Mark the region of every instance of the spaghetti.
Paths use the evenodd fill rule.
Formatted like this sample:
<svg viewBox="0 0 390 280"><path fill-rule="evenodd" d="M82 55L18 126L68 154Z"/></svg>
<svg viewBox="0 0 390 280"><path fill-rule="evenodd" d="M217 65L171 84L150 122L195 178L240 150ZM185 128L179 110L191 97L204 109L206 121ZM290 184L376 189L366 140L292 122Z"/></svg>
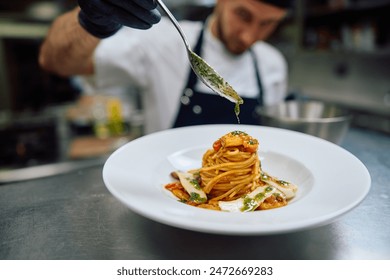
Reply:
<svg viewBox="0 0 390 280"><path fill-rule="evenodd" d="M262 171L261 164L257 151L258 151L259 141L242 131L233 131L223 136L213 143L213 148L206 151L202 159L202 167L198 169L189 171L185 173L181 172L175 172L176 182L166 185L166 188L182 201L188 204L204 208L228 211L239 211L243 212L268 209L285 206L288 200L295 196L296 186L285 181L277 179Z"/></svg>

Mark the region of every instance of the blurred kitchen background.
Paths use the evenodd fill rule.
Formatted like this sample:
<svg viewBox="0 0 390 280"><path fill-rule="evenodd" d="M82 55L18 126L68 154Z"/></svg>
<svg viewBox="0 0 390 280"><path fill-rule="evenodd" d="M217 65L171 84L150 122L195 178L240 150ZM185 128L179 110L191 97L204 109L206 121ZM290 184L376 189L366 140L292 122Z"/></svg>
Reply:
<svg viewBox="0 0 390 280"><path fill-rule="evenodd" d="M124 143L142 135L142 102L134 88L85 96L81 91L76 77L64 79L39 69L37 58L40 45L53 19L60 14L74 7L78 1L68 0L41 1L37 0L15 0L0 2L0 172L61 162L86 162L91 159L102 158ZM299 98L320 100L341 106L349 110L353 117L352 126L390 134L390 0L298 0L294 10L269 41L281 50L288 60L290 73L289 94ZM194 20L204 18L211 11L214 1L165 0L178 19L186 18Z"/></svg>

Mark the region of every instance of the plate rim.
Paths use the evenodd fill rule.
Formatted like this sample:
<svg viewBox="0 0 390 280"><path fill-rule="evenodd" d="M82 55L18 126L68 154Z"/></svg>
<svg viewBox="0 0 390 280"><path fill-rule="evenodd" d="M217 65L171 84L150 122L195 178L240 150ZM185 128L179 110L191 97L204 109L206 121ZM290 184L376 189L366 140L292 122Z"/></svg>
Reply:
<svg viewBox="0 0 390 280"><path fill-rule="evenodd" d="M210 125L200 125L188 127L175 128L156 132L146 135L131 141L115 150L107 159L103 166L102 174L104 183L109 192L124 205L134 212L144 217L157 222L178 228L205 233L228 235L265 235L287 233L323 226L332 222L354 209L363 201L368 194L371 188L371 175L366 167L357 157L347 150L329 141L310 135L295 131L279 128L265 126L249 125L236 125L212 124ZM201 130L209 128L214 128L223 129L227 131L231 131L233 127L239 128L245 131L245 128L258 129L262 129L266 131L281 133L285 133L302 137L311 141L316 141L321 144L336 149L349 157L354 161L363 173L361 175L364 180L364 191L361 192L359 197L353 202L341 208L337 211L316 218L306 219L300 223L295 223L286 227L269 227L265 230L260 230L256 228L252 230L241 230L231 226L229 229L224 229L209 227L200 227L195 225L179 223L174 220L164 219L158 215L153 215L141 208L134 206L121 196L110 181L108 171L112 160L130 146L147 140L166 135L178 133L188 130ZM231 215L232 213L218 211L218 213L224 213L221 215ZM205 211L212 211L210 210L200 209L193 207L198 210ZM252 213L239 213L240 216ZM183 204L185 207L189 206Z"/></svg>

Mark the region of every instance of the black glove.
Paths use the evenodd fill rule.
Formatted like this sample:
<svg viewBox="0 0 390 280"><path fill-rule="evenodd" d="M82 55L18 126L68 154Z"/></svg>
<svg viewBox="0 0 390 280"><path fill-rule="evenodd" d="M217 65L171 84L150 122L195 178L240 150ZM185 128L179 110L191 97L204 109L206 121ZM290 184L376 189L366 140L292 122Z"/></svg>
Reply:
<svg viewBox="0 0 390 280"><path fill-rule="evenodd" d="M79 16L79 21L82 27L88 31L91 34L99 38L106 38L116 33L123 25L139 29L147 29L160 21L161 16L156 8L156 4L154 0L77 0L81 9Z"/></svg>

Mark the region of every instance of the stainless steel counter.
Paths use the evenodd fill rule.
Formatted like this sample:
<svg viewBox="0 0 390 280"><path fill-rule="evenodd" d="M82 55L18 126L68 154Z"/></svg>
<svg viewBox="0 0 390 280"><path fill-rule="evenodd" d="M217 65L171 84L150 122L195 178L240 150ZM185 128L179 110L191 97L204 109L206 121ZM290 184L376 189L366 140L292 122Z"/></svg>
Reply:
<svg viewBox="0 0 390 280"><path fill-rule="evenodd" d="M224 236L200 233L170 227L144 218L132 212L115 199L106 189L102 180L102 165L82 169L64 174L16 183L0 185L0 259L302 259L390 259L390 137L384 134L354 128L349 131L342 146L357 156L367 167L372 177L372 188L366 199L356 208L332 224L314 229L294 233L269 236Z"/></svg>

